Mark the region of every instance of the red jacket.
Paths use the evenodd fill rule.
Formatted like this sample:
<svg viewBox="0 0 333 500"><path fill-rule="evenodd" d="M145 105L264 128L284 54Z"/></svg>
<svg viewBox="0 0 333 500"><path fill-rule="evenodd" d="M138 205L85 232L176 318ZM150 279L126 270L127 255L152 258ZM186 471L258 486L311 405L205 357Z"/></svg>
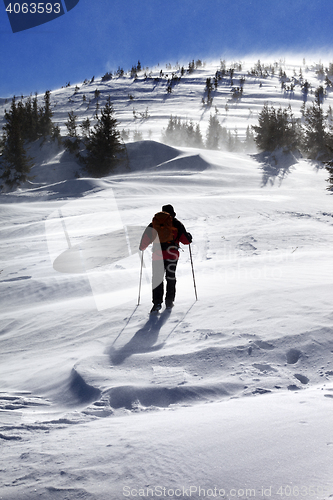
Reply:
<svg viewBox="0 0 333 500"><path fill-rule="evenodd" d="M156 233L153 229L152 223L149 224L145 230L142 236L139 249L144 250L153 242L153 260L179 260L179 252L178 248L180 243L187 245L192 242L192 238L191 234L187 232L183 224L179 220L173 217L174 238L173 242L169 243L159 243L158 238L156 240Z"/></svg>

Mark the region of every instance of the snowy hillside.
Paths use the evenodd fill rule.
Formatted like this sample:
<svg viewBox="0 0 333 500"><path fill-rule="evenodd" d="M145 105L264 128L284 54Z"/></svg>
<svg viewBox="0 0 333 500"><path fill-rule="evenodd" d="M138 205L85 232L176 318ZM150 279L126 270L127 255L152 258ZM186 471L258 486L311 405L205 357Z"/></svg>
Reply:
<svg viewBox="0 0 333 500"><path fill-rule="evenodd" d="M256 62L250 61L234 72L234 88L243 74L246 79L241 99L233 99L228 75L218 86L211 107L204 105L206 79L213 76L221 63L212 63L183 76L168 95L159 67L146 80L141 72L136 81L127 76L102 83L100 79L81 87L73 96L73 86L52 92L55 122L63 126L72 108L81 120L95 113L94 91L99 88L101 106L110 93L120 128L131 132L128 150L130 171L101 179L87 178L70 155L51 144L34 144L30 152L36 159L32 180L19 190L1 194L0 339L0 500L6 500L158 498L310 498L326 500L333 496L332 462L333 368L332 351L333 223L332 196L326 189L327 172L316 163L300 159L274 166L261 163L258 154L177 147L161 144L161 134L172 114L198 123L205 136L210 114L216 112L222 125L244 137L248 126L255 123L264 102L292 107L296 115L303 104L301 87L296 85L292 92L282 88L279 76L260 77L247 75ZM151 303L151 251L146 250L140 304L138 298L140 268L139 240L143 230L165 203L171 203L193 238L192 250L198 300L195 295L188 247L183 247L177 272L177 295L174 309L149 318ZM289 81L300 68L314 89L322 83L313 64L283 63ZM143 141L133 142L133 132L142 133ZM328 92L324 105L327 111L332 100ZM81 95L91 96L90 109Z"/></svg>
<svg viewBox="0 0 333 500"><path fill-rule="evenodd" d="M167 125L171 115L199 124L203 136L205 136L210 115L217 114L221 124L232 132L236 130L239 138L244 139L248 125L257 125L257 116L264 104L286 107L291 106L296 117L300 117L300 109L304 100L310 103L314 100L315 90L320 86L325 86L325 69L329 67L330 60L318 56L281 58L272 56L259 59L253 58L236 61L223 60L219 61L196 61L194 72L188 72L191 62L163 65L152 68L143 68L134 78L129 71L122 76L113 75L111 80L95 77L52 91L53 121L60 126L61 132L65 135L67 131L65 125L69 111L73 111L78 118L78 124L88 117L93 121L97 109L103 106L110 94L119 126L119 130L129 133L130 139L141 135L144 140L150 139L160 141L163 130ZM323 108L326 113L332 103L331 91L329 86ZM10 100L0 99L0 116L2 120L4 109L9 109ZM212 99L211 105L207 105L207 78L211 78L212 88L210 95ZM301 88L306 81L310 85L306 100ZM220 77L215 88L214 79L217 73ZM42 101L44 92L39 96Z"/></svg>

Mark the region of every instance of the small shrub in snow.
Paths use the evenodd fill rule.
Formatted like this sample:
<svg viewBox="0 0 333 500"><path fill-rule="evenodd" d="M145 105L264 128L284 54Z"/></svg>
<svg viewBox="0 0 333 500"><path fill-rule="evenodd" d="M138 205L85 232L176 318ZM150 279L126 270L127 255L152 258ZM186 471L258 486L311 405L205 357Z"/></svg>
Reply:
<svg viewBox="0 0 333 500"><path fill-rule="evenodd" d="M133 133L133 141L135 142L142 141L143 139L143 135L141 131L135 130Z"/></svg>
<svg viewBox="0 0 333 500"><path fill-rule="evenodd" d="M101 80L104 82L110 81L112 78L112 74L111 72L107 72L102 78Z"/></svg>

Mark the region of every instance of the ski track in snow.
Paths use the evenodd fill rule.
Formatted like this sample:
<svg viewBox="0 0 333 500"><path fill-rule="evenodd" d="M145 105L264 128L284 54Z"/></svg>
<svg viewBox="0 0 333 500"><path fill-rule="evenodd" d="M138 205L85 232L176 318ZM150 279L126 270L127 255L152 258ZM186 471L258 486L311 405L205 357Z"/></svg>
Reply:
<svg viewBox="0 0 333 500"><path fill-rule="evenodd" d="M282 173L268 171L255 155L170 147L151 140L128 145L132 171L100 180L68 178L68 168L73 172L79 167L53 146L40 148L34 183L1 197L0 421L0 499L122 499L126 485L134 490L163 485L171 489L193 485L225 488L224 498L240 497L281 498L279 487L303 487L308 497L325 500L333 495L331 426L333 397L332 259L333 227L332 198L325 190L326 173L302 159ZM199 301L195 301L189 251L184 246L177 272L177 299L173 311L150 317L150 252L146 251L141 303L136 307L140 261L137 251L140 232L164 203L171 203L193 237L192 251ZM208 69L176 86L172 100L168 98L162 119L156 111L164 106L149 95L138 97L150 82L133 82L137 100L154 114L153 136L155 140L173 105L184 105L190 89L202 88ZM127 110L123 97L128 80L122 80L113 89L115 107L125 125L132 110ZM264 97L250 94L232 111L236 126L248 108L262 105ZM54 92L57 118L66 117L70 89ZM118 238L119 259L115 263L107 251L113 230ZM267 80L266 90L272 102L282 102L274 80ZM84 250L90 259L99 248L99 258L83 269L77 260ZM125 226L130 256L121 254ZM188 108L188 118L197 119L198 111L194 106ZM192 499L203 497L193 490Z"/></svg>

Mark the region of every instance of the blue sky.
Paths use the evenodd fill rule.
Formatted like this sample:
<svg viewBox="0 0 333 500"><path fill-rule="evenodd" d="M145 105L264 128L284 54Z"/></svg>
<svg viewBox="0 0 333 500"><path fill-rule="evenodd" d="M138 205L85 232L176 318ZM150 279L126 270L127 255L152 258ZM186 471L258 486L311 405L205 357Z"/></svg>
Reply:
<svg viewBox="0 0 333 500"><path fill-rule="evenodd" d="M139 60L145 66L181 61L188 62L194 58L225 57L242 57L249 53L260 54L267 52L282 54L292 51L305 56L311 51L321 51L324 57L333 47L333 0L130 0L81 0L70 12L46 24L13 34L2 0L0 0L0 97L33 93L61 87L67 83L81 83L84 79L101 76L107 71L115 70L120 66L127 70Z"/></svg>

